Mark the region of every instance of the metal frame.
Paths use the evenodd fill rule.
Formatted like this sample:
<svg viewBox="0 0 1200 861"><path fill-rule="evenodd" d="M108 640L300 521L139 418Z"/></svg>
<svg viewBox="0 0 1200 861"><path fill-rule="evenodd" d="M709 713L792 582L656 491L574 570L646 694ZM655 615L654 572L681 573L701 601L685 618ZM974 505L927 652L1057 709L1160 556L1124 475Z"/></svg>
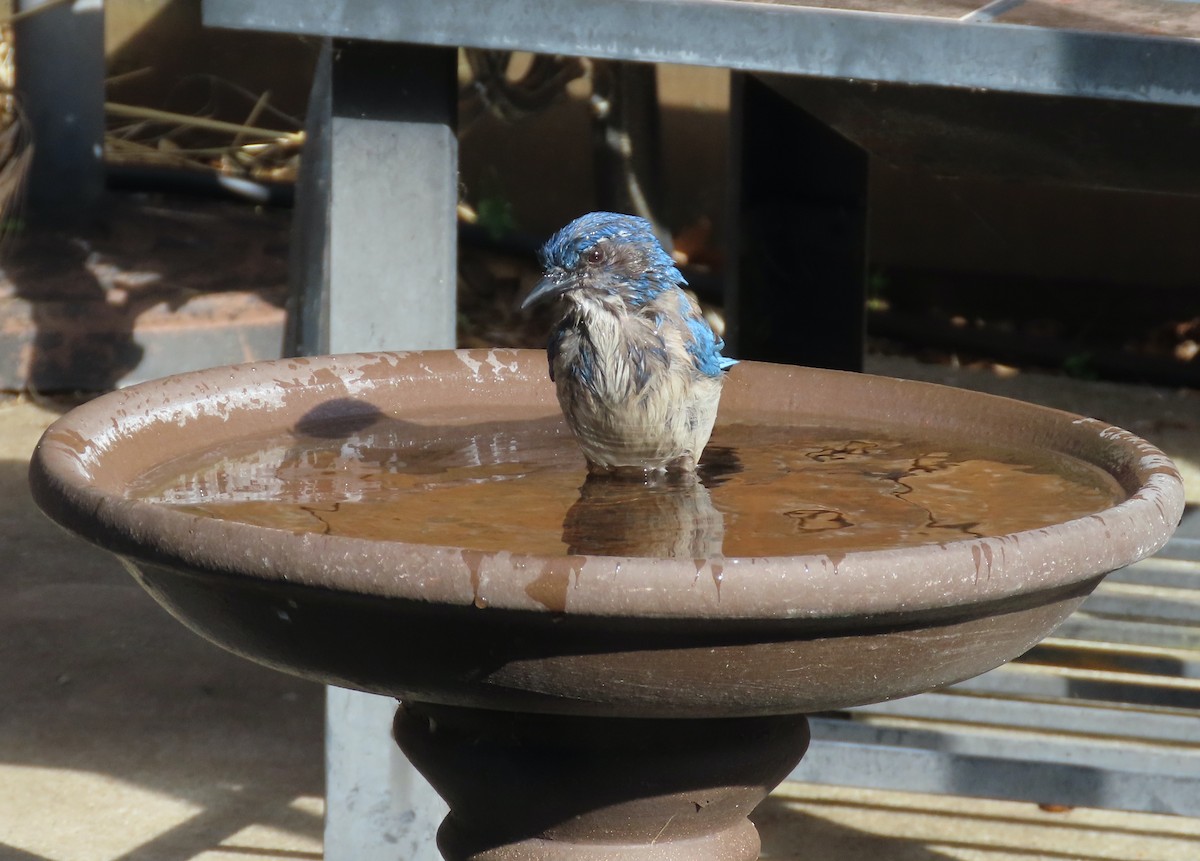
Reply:
<svg viewBox="0 0 1200 861"><path fill-rule="evenodd" d="M335 44L327 40L319 56L307 122L308 151L302 165L291 260L292 302L289 318L289 352L305 354L385 349L429 349L454 347L456 322L457 238L454 229L457 194L455 51L361 42Z"/></svg>
<svg viewBox="0 0 1200 861"><path fill-rule="evenodd" d="M302 163L290 261L291 290L286 351L292 355L372 350L449 348L455 346L457 247L454 225L457 196L457 139L455 135L455 51L436 48L325 40L319 57L307 117L308 148ZM389 738L395 700L356 691L327 688L325 858L382 861L402 857L416 861L436 861L435 831L448 808Z"/></svg>
<svg viewBox="0 0 1200 861"><path fill-rule="evenodd" d="M204 24L344 38L541 52L612 59L725 67L742 71L883 81L1049 95L1141 101L1177 105L1200 106L1200 42L1173 38L1043 28L997 23L988 18L951 19L724 0L595 0L582 4L543 0L441 0L435 4L418 0L346 0L303 4L290 0L204 0Z"/></svg>

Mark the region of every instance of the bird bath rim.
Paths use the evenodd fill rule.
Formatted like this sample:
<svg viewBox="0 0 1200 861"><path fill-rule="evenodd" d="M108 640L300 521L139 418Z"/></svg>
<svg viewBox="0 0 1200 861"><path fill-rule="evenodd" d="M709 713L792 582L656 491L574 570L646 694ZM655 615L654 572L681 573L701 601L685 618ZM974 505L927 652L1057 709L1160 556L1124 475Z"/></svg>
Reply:
<svg viewBox="0 0 1200 861"><path fill-rule="evenodd" d="M845 423L873 419L931 432L959 428L1017 445L1046 447L1094 464L1112 474L1129 496L1105 511L1042 528L1001 536L891 549L856 550L837 555L679 559L603 556L553 557L312 534L207 518L124 496L123 488L138 474L205 441L288 427L318 404L351 398L374 404L387 414L439 404L462 403L485 418L490 404L528 403L536 415L554 415L558 409L541 351L495 349L362 354L284 359L203 370L145 383L99 397L58 420L45 433L31 461L31 482L38 504L59 523L126 557L196 572L236 572L239 576L426 603L573 615L725 620L828 620L894 617L1016 601L1035 593L1068 589L1149 555L1165 543L1183 511L1183 489L1179 474L1161 451L1133 434L1091 419L1009 399L925 383L759 362L742 362L729 373L721 412L769 405L770 411ZM130 444L143 435L153 435L153 444Z"/></svg>

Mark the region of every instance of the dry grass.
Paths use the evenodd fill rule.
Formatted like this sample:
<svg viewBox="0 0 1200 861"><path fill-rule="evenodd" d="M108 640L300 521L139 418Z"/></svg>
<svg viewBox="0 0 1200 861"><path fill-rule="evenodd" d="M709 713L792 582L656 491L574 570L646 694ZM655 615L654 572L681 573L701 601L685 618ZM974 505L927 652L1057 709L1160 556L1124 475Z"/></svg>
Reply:
<svg viewBox="0 0 1200 861"><path fill-rule="evenodd" d="M267 128L257 125L269 104L270 93L259 94L243 123L234 123L203 116L176 113L140 106L108 102L104 107L111 124L105 138L105 156L110 162L214 171L227 175L257 180L291 181L295 179L304 139L304 131Z"/></svg>
<svg viewBox="0 0 1200 861"><path fill-rule="evenodd" d="M107 102L104 108L110 124L105 136L105 159L112 163L194 169L254 180L294 181L304 137L298 121L270 108L270 93L251 94L252 104L243 123L227 122L208 117L175 113L139 106ZM13 214L20 211L24 184L33 157L33 143L14 94L15 66L11 23L24 17L45 12L67 0L51 0L37 7L13 13L10 8L0 11L0 225L11 227ZM287 129L263 128L261 118L269 114L282 119ZM121 76L154 74L153 69L141 69Z"/></svg>
<svg viewBox="0 0 1200 861"><path fill-rule="evenodd" d="M10 22L14 16L10 16L0 27L0 237L10 230L10 220L20 209L25 182L32 163L33 149L26 123L14 98L15 69Z"/></svg>

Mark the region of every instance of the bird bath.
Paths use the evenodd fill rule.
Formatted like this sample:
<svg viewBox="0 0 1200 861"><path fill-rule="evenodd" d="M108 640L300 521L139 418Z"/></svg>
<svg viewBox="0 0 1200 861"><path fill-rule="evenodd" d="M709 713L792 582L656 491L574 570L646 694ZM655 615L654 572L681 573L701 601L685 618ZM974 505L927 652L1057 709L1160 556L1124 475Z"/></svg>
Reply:
<svg viewBox="0 0 1200 861"><path fill-rule="evenodd" d="M76 409L47 430L30 465L34 497L55 521L125 558L134 577L171 613L202 636L251 660L310 679L397 697L396 740L452 807L438 840L447 859L733 861L757 858L758 836L746 816L801 759L809 739L804 714L905 696L974 676L1018 656L1054 629L1109 572L1152 553L1169 538L1184 504L1178 473L1157 448L1103 423L1019 402L914 382L749 362L732 369L702 474L643 485L585 478L584 462L562 422L542 352L499 350L361 355L284 360L192 373L115 392Z"/></svg>

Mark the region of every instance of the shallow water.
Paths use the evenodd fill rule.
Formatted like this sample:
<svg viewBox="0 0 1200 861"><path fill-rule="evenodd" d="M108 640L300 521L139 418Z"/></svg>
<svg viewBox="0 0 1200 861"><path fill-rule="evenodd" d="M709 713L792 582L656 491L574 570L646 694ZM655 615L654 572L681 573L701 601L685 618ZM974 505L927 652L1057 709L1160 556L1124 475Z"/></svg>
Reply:
<svg viewBox="0 0 1200 861"><path fill-rule="evenodd" d="M314 419L283 435L243 440L161 465L130 489L129 496L194 513L292 531L552 555L580 553L656 557L756 556L828 553L953 541L1048 526L1105 509L1125 496L1112 478L1097 468L1062 455L915 438L887 428L796 427L758 417L752 422L725 414L706 451L699 479L662 480L650 483L587 477L583 459L558 416L529 419L515 411L485 424L463 424L458 416L430 415L405 422L367 411L344 419Z"/></svg>

